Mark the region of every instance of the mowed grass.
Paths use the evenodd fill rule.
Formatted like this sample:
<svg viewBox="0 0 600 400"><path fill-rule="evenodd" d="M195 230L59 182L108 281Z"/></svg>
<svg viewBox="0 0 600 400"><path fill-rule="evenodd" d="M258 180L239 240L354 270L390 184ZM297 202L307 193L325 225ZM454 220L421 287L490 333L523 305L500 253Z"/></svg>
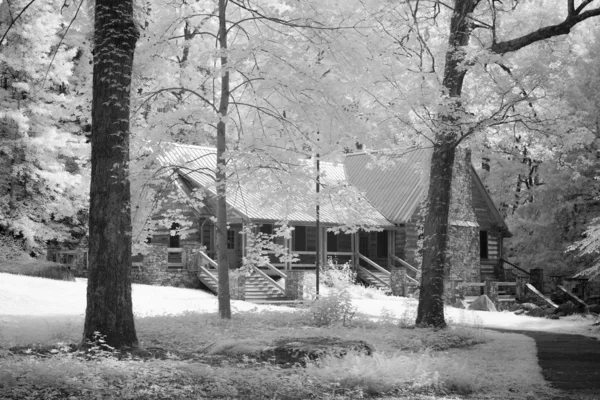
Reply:
<svg viewBox="0 0 600 400"><path fill-rule="evenodd" d="M155 355L118 360L109 353L91 356L75 352L67 344L80 342L85 304L85 281L69 282L0 274L0 398L31 398L46 399L63 398L184 399L193 398L250 399L437 398L544 398L550 392L539 372L535 356L535 346L529 338L486 331L478 327L454 327L440 331L412 328L416 302L405 299L396 299L388 304L380 293L365 293L365 289L356 289L368 298L364 303L379 302L397 309L380 312L378 317L359 312L346 327L340 323L316 327L311 309L297 309L233 302L234 316L230 321L222 321L216 313L217 302L213 295L194 290L134 285L133 292L137 331L141 346ZM262 349L280 338L330 336L366 341L376 348L375 356L352 354L342 359L328 358L304 367L282 368L260 360L259 355Z"/></svg>

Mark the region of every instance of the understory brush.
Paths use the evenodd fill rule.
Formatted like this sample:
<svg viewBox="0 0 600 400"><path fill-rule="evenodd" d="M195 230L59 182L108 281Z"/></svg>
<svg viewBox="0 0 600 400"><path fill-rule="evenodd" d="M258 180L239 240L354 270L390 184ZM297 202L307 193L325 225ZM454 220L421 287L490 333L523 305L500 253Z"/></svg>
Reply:
<svg viewBox="0 0 600 400"><path fill-rule="evenodd" d="M408 355L404 354L387 355L375 354L371 356L367 356L360 354L352 354L343 358L327 357L316 363L307 364L308 373L324 384L332 384L344 391L360 391L369 396L393 392L397 390L403 391L412 390L431 390L435 392L446 393L450 392L465 395L471 394L479 388L477 377L474 371L469 371L467 367L444 355L435 354L428 350L417 354Z"/></svg>
<svg viewBox="0 0 600 400"><path fill-rule="evenodd" d="M75 281L75 276L68 266L44 260L32 258L25 259L11 260L0 261L0 272L36 277L58 280L69 281Z"/></svg>

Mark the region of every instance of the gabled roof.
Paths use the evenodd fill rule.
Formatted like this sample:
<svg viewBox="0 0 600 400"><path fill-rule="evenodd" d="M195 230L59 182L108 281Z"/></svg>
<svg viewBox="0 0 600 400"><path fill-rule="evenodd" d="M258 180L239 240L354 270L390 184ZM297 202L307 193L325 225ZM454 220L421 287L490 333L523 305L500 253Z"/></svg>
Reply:
<svg viewBox="0 0 600 400"><path fill-rule="evenodd" d="M429 170L431 159L431 149L409 149L403 155L395 156L386 155L390 162L382 164L375 161L374 155L363 153L350 154L345 159L345 169L349 182L363 192L368 199L386 218L395 223L400 224L407 223L415 213L420 203L426 198L429 180ZM508 232L508 228L472 165L471 164L472 188L480 192L495 222L499 225L500 229Z"/></svg>
<svg viewBox="0 0 600 400"><path fill-rule="evenodd" d="M246 170L239 173L246 178L230 179L227 188L227 206L246 219L258 221L286 221L311 224L315 223L315 187L314 180L309 179L306 172L310 173L312 166L308 162L299 168L304 170L305 174L296 176L293 184L285 184L267 173L262 175L257 171L249 175ZM347 182L343 165L326 162L321 162L322 182L323 187L320 208L320 222L327 225L340 225L382 227L389 227L393 226L369 201ZM158 160L161 164L178 170L179 175L183 178L194 188L204 190L209 197L216 197L215 173L216 167L216 148L169 143Z"/></svg>

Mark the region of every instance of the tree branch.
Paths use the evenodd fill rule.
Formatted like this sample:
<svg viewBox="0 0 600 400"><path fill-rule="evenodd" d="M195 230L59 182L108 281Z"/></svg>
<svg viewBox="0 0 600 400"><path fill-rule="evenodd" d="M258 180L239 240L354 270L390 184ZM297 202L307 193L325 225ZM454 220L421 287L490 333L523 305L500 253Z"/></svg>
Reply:
<svg viewBox="0 0 600 400"><path fill-rule="evenodd" d="M497 54L503 54L516 51L531 44L557 36L569 34L572 28L579 23L587 19L600 15L600 7L583 12L584 7L594 0L585 0L580 6L567 16L565 20L559 24L543 27L535 31L517 38L497 43L493 43L490 49L491 52Z"/></svg>

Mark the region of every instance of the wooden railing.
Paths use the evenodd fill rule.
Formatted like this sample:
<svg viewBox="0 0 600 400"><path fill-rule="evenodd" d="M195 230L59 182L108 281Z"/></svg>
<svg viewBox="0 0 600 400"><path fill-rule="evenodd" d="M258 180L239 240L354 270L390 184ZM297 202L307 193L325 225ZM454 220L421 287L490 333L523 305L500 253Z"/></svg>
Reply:
<svg viewBox="0 0 600 400"><path fill-rule="evenodd" d="M393 254L388 255L395 261L398 262L403 266L419 275L421 274L421 270L413 266L404 260Z"/></svg>
<svg viewBox="0 0 600 400"><path fill-rule="evenodd" d="M501 257L500 262L500 266L504 274L504 279L508 281L512 281L517 278L524 278L529 281L530 277L530 273L505 259Z"/></svg>
<svg viewBox="0 0 600 400"><path fill-rule="evenodd" d="M401 264L402 266L415 273L415 277L414 278L407 274L406 275L407 280L411 283L414 284L419 285L419 279L421 274L421 270L413 266L404 260L399 257L395 255L390 253L389 256L392 260L397 262Z"/></svg>
<svg viewBox="0 0 600 400"><path fill-rule="evenodd" d="M287 279L287 274L286 274L271 264L269 263L265 263L267 264L261 265L261 267L264 266L266 267L270 270L274 272L278 275L282 277L283 279Z"/></svg>
<svg viewBox="0 0 600 400"><path fill-rule="evenodd" d="M198 254L202 260L206 261L209 265L215 269L218 269L218 264L211 258L205 253L201 251L199 251Z"/></svg>
<svg viewBox="0 0 600 400"><path fill-rule="evenodd" d="M380 266L379 265L363 255L359 253L358 254L359 259L364 261L371 266L378 270L378 271L383 273L387 275L388 277L391 273L387 270Z"/></svg>

